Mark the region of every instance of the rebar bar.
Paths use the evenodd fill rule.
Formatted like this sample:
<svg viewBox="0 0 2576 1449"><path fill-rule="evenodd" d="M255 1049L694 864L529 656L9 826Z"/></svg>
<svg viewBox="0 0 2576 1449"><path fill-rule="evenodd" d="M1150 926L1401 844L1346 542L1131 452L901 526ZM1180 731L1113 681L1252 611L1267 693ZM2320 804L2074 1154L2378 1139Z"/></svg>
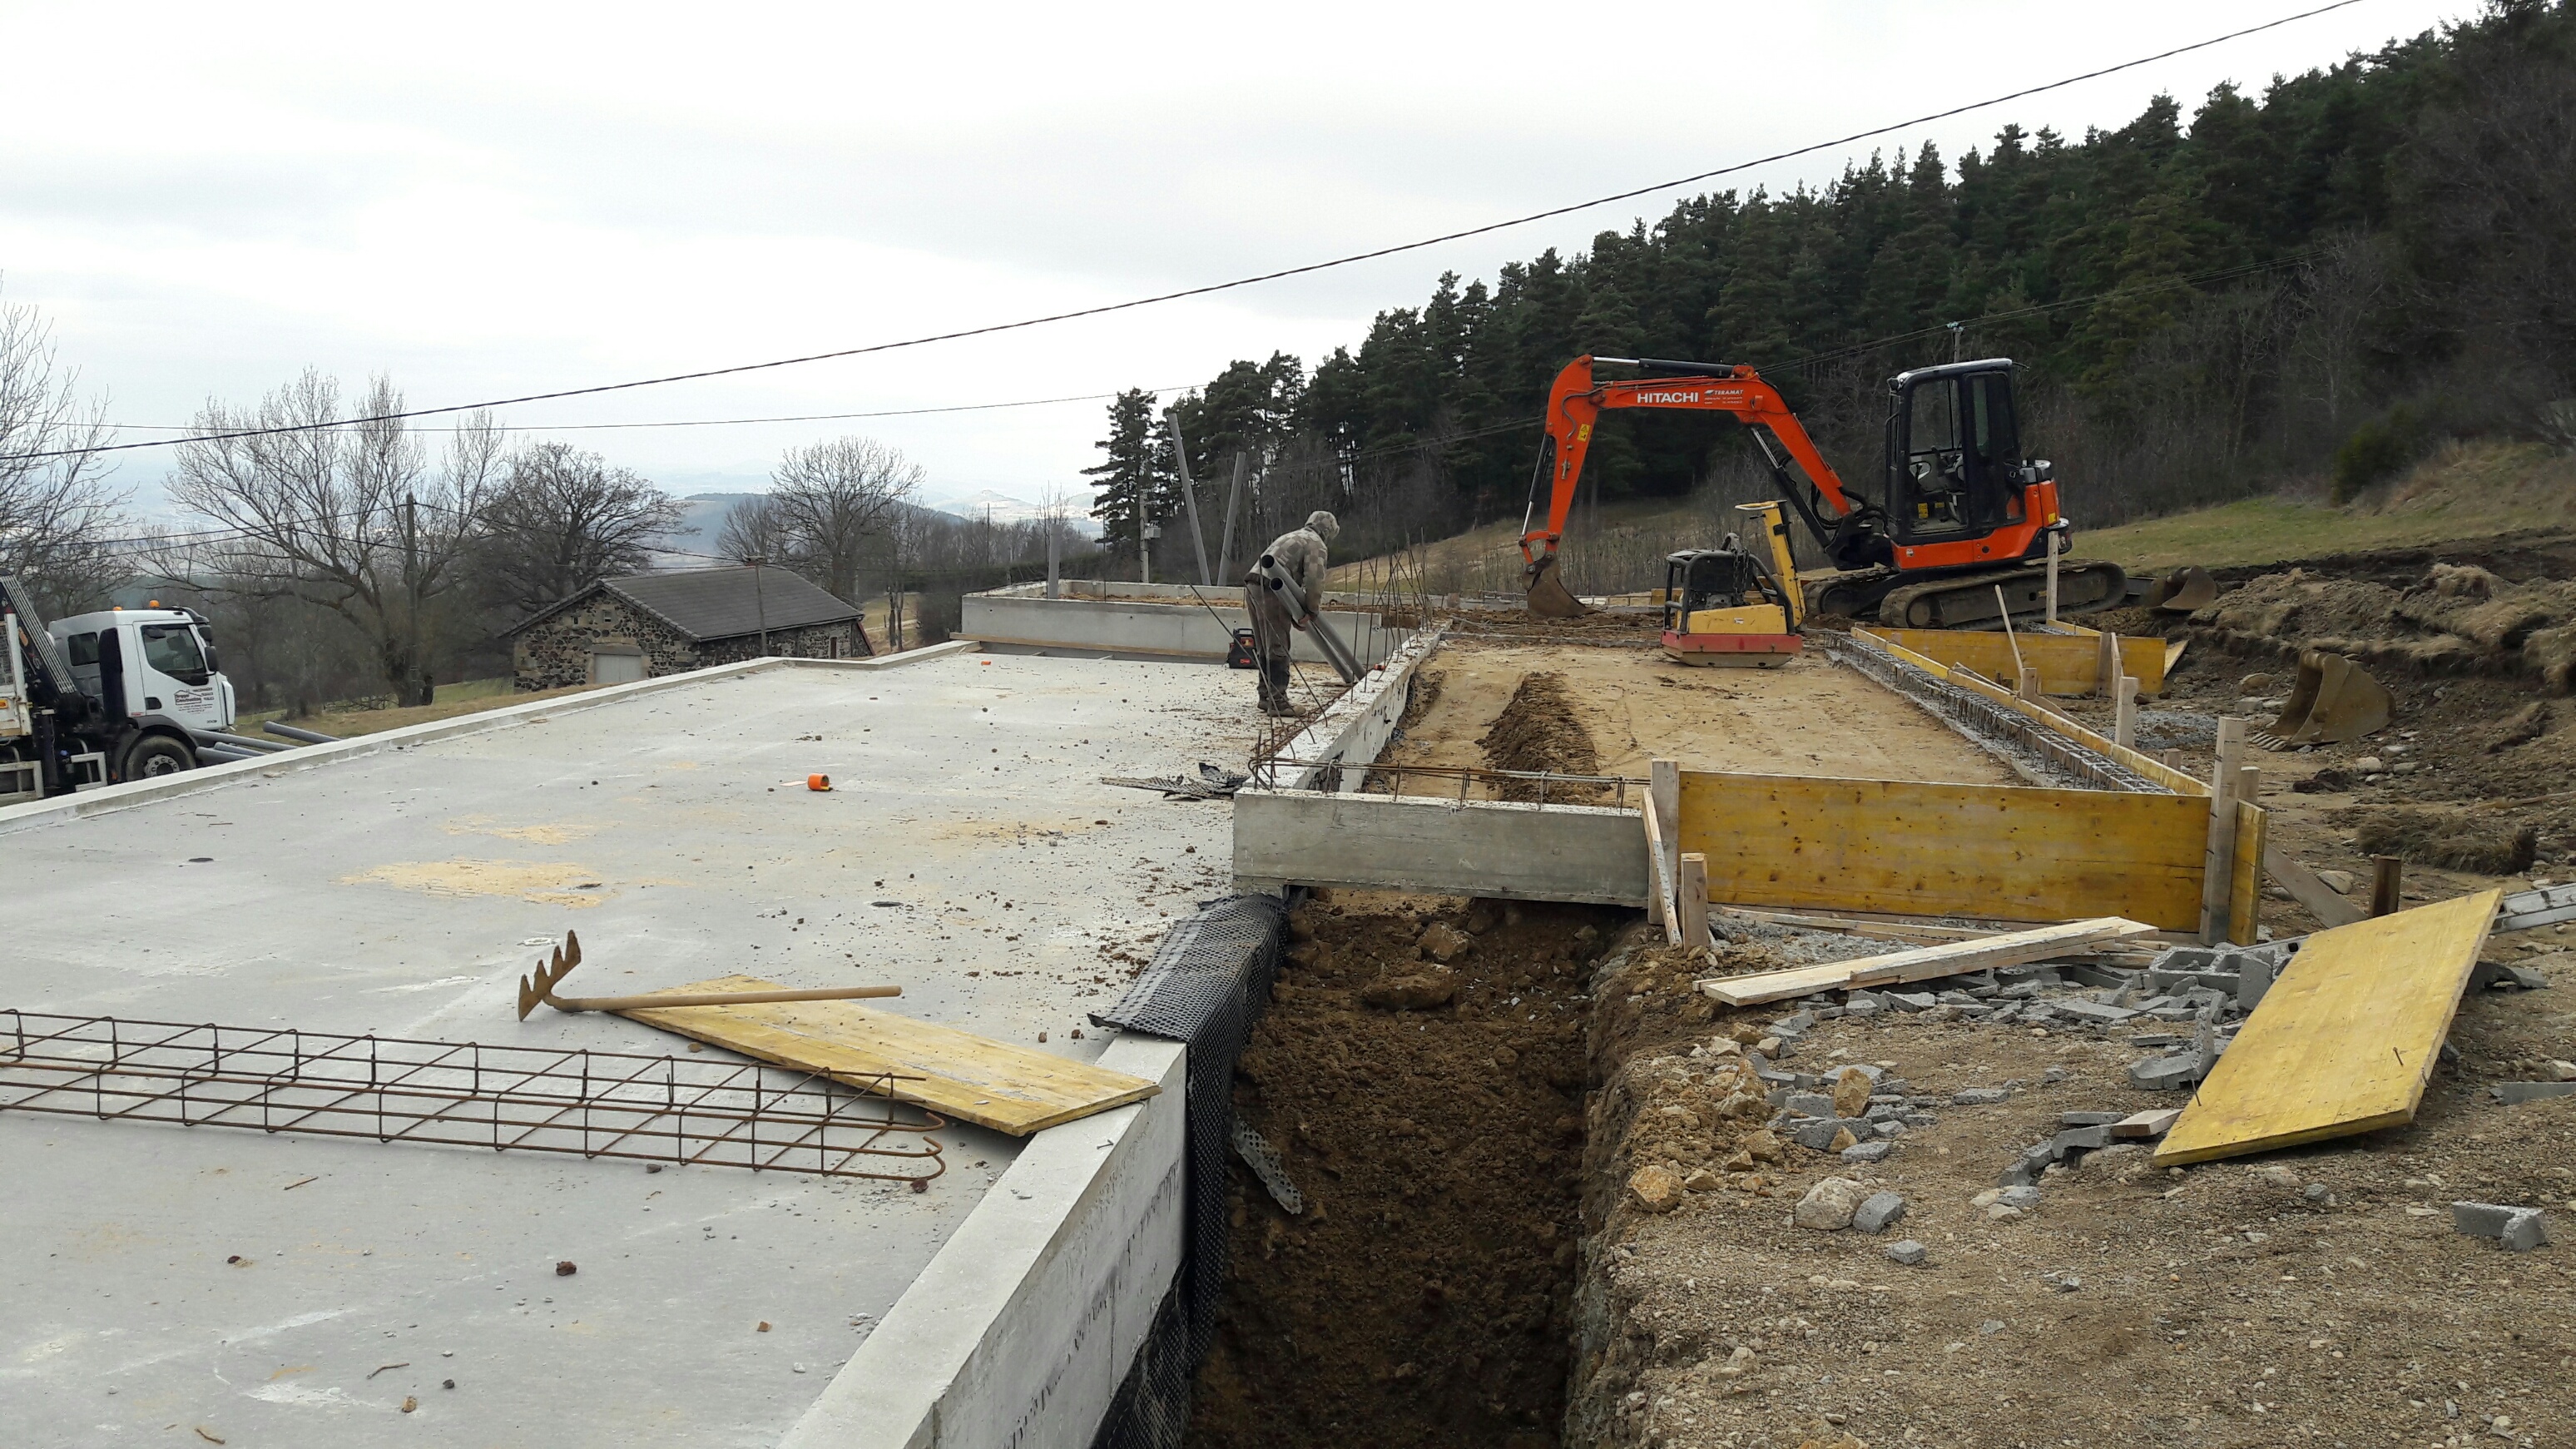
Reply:
<svg viewBox="0 0 2576 1449"><path fill-rule="evenodd" d="M904 1075L828 1076L786 1068L568 1048L523 1048L262 1028L0 1011L0 1110L405 1142L926 1183L944 1172L939 1115L897 1100Z"/></svg>

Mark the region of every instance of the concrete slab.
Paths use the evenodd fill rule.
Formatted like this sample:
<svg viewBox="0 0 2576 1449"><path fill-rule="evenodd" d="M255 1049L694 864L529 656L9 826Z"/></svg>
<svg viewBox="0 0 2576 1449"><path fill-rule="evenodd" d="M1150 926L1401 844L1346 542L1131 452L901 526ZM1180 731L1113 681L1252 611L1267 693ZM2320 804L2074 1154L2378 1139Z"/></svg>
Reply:
<svg viewBox="0 0 2576 1449"><path fill-rule="evenodd" d="M1171 774L1207 758L1239 765L1257 715L1242 677L1201 667L955 655L896 670L777 669L741 672L301 770L243 770L217 788L146 800L106 814L28 822L0 837L0 1007L622 1051L686 1050L677 1040L615 1017L513 1016L511 990L544 939L578 928L588 955L575 987L630 992L739 969L800 986L895 980L908 1014L1088 1058L1105 1043L1068 1034L1142 962L1167 922L1225 885L1227 810L1098 784L1099 774ZM442 1441L776 1443L803 1414L1022 1147L971 1128L943 1132L952 1169L926 1192L705 1167L650 1173L637 1164L0 1114L0 1294L0 1443L87 1442L199 1424L237 1443L337 1445L388 1435L407 1396Z"/></svg>

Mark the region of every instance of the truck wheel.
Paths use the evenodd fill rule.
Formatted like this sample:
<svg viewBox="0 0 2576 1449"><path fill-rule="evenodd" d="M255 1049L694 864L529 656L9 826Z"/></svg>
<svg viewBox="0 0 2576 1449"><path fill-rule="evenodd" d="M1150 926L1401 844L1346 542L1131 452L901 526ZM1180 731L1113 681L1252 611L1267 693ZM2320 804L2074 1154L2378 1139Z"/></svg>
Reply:
<svg viewBox="0 0 2576 1449"><path fill-rule="evenodd" d="M138 742L128 754L124 774L127 780L158 778L194 768L198 763L192 751L184 743L166 736L150 736Z"/></svg>

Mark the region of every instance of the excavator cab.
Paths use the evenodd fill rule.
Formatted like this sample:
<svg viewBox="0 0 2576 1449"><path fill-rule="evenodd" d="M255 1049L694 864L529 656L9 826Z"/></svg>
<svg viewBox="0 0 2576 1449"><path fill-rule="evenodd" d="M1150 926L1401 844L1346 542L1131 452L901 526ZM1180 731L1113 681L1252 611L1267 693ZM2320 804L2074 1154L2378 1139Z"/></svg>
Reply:
<svg viewBox="0 0 2576 1449"><path fill-rule="evenodd" d="M1915 546L1984 538L2025 518L2024 488L2046 477L2046 464L2031 464L2020 455L2010 360L1991 359L1909 371L1890 380L1891 406L1887 421L1887 517L1896 543Z"/></svg>

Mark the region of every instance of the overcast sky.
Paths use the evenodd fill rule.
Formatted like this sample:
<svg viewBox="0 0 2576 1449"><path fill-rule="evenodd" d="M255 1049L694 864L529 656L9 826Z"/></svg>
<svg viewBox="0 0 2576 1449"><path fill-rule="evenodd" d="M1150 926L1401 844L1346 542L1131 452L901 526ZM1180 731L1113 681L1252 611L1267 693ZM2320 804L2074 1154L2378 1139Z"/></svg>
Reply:
<svg viewBox="0 0 2576 1449"><path fill-rule="evenodd" d="M2168 0L2153 6L2029 0L1798 5L788 6L0 5L12 61L0 111L0 297L42 307L62 353L123 423L184 424L208 397L246 403L310 365L355 382L383 370L419 405L471 401L847 347L1120 300L1371 248L1698 171L2058 78L2304 9L2315 0ZM1375 311L1420 303L1442 270L1489 278L1499 264L1665 212L1672 192L1308 278L992 338L508 411L506 422L539 426L934 407L1199 383L1232 359L1356 344ZM682 491L758 486L781 447L849 430L886 439L928 466L934 500L991 490L1026 498L1080 483L1104 405L1075 404L833 423L562 432ZM2340 11L2142 69L1718 183L1783 189L1928 138L1952 158L2008 121L2070 133L2125 123L2158 90L2193 105L2222 80L2249 88L2475 11L2471 0L2365 0ZM157 505L158 453L141 453L120 474Z"/></svg>

